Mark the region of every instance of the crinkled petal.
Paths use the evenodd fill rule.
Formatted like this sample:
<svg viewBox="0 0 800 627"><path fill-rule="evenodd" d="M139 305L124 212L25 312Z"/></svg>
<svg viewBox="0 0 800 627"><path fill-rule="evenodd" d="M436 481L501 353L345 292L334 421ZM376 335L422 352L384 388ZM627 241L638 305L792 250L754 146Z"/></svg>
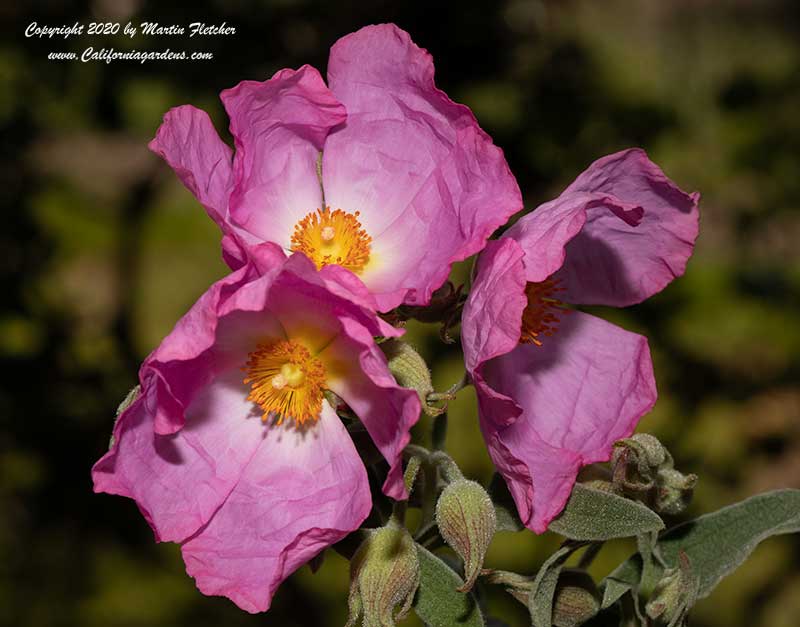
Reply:
<svg viewBox="0 0 800 627"><path fill-rule="evenodd" d="M286 274L281 280L281 285L290 285L297 296L304 296L305 302L293 306L283 299L278 299L272 310L280 314L287 330L309 324L306 319L318 321L324 326L319 313L328 310L328 317L333 317L344 311L366 328L371 336L396 337L404 333L403 329L396 328L385 322L376 312L376 301L374 296L355 274L337 265L324 266L319 272L313 263L302 253L294 253L285 265Z"/></svg>
<svg viewBox="0 0 800 627"><path fill-rule="evenodd" d="M571 184L561 197L588 193L609 195L622 205L633 205L643 208L643 217L638 225L627 224L608 212L589 211L584 228L567 244L565 264L556 276L563 279L565 301L577 304L593 304L625 306L637 303L660 291L675 278L683 274L698 234L698 209L699 193L685 194L639 149L632 149L610 155L595 162Z"/></svg>
<svg viewBox="0 0 800 627"><path fill-rule="evenodd" d="M322 195L317 170L318 157L330 129L346 119L345 109L333 96L316 70L308 65L296 70L281 70L266 82L244 81L233 88L222 92L221 97L231 120L230 127L236 146L233 171L234 187L230 204L231 221L243 228L254 238L249 244L264 241L273 242L288 249L295 224L306 215L322 206Z"/></svg>
<svg viewBox="0 0 800 627"><path fill-rule="evenodd" d="M300 566L324 549L358 528L369 513L371 501L366 471L345 428L330 406L325 403L319 422L303 433L285 427L267 429L259 446L230 495L207 525L183 544L182 550L188 573L195 578L199 589L205 594L226 596L243 609L253 613L267 610L278 585Z"/></svg>
<svg viewBox="0 0 800 627"><path fill-rule="evenodd" d="M375 445L390 465L390 470L383 486L384 493L396 500L406 499L408 495L403 482L402 451L411 442L410 430L419 418L421 409L419 397L415 391L398 386L388 367L385 356L377 346L368 330L354 319L341 316L342 333L319 355L325 362L329 373L328 386L351 407L364 425Z"/></svg>
<svg viewBox="0 0 800 627"><path fill-rule="evenodd" d="M286 261L280 249L274 245L265 245L262 249L261 267L248 264L212 285L177 323L172 331L148 357L140 368L140 379L147 408L153 417L156 431L161 434L174 433L185 424L185 411L196 393L231 365L231 359L239 359L240 365L246 362L247 351L241 353L247 345L243 340L275 334L274 321L264 313L271 284L282 269ZM258 316L248 316L246 325L244 318L232 314L238 312L259 312ZM223 317L233 317L227 324L219 324ZM224 329L235 327L231 334Z"/></svg>
<svg viewBox="0 0 800 627"><path fill-rule="evenodd" d="M592 316L575 310L563 317L558 333L544 341L543 346L523 344L512 352L488 362L483 369L484 380L500 400L487 396L479 387L481 426L492 458L505 477L525 525L537 533L543 532L549 523L564 507L581 466L610 459L614 441L632 434L641 417L653 407L656 399L656 389L647 339ZM523 411L512 424L503 427L492 413L508 411L502 397L512 399Z"/></svg>
<svg viewBox="0 0 800 627"><path fill-rule="evenodd" d="M242 381L241 373L237 369L218 378L199 392L186 412L187 422L186 427L171 436L154 433L153 417L146 409L143 397L139 399L118 419L114 433L114 446L94 467L92 473L95 491L125 496L134 499L160 541L181 541L192 535L209 520L237 483L243 470L258 447L265 428L252 402L246 400L248 390Z"/></svg>
<svg viewBox="0 0 800 627"><path fill-rule="evenodd" d="M331 49L328 73L330 89L348 110L347 123L328 136L323 157L323 180L327 205L351 212L360 211L360 220L373 241L370 262L360 277L375 292L382 312L402 303L425 304L448 276L450 265L481 250L490 234L522 207L521 194L501 151L480 128L469 109L450 100L435 84L432 57L413 43L408 34L394 25L369 26L339 40Z"/></svg>
<svg viewBox="0 0 800 627"><path fill-rule="evenodd" d="M247 281L248 268L242 268L214 284L177 323L171 332L143 363L139 375L144 401L153 419L156 432L163 434L174 433L185 424L185 411L197 391L212 381L219 372L211 349L214 345L218 320L219 303Z"/></svg>
<svg viewBox="0 0 800 627"><path fill-rule="evenodd" d="M397 499L407 497L402 479L401 452L410 440L409 431L418 419L420 411L419 397L415 391L398 386L388 369L385 356L374 342L374 336L394 337L402 334L402 330L393 328L382 320L369 305L374 302L358 279L344 269L331 266L318 271L308 258L299 253L291 256L283 267L281 275L270 285L268 312L278 321L286 337L300 341L318 354L326 368L327 385L347 402L363 422L375 444L390 464L390 473L384 485L385 494Z"/></svg>
<svg viewBox="0 0 800 627"><path fill-rule="evenodd" d="M184 184L196 197L223 232L223 257L232 268L237 269L244 264L244 254L236 228L228 221L228 204L233 185L231 148L221 140L206 112L185 104L167 111L154 139L149 144L149 148L166 160Z"/></svg>
<svg viewBox="0 0 800 627"><path fill-rule="evenodd" d="M525 252L524 265L527 282L541 282L561 268L565 262L566 248L569 242L579 234L584 227L590 215L607 216L612 220L635 227L642 218L642 208L635 205L625 204L606 194L586 192L577 192L568 194L565 192L558 198L543 204L531 213L522 218L504 234L504 238L514 239Z"/></svg>
<svg viewBox="0 0 800 627"><path fill-rule="evenodd" d="M525 294L526 280L523 264L524 252L514 239L504 238L490 241L478 259L473 285L463 311L461 336L466 365L469 372L474 373L482 363L513 350L520 341L522 315L527 303Z"/></svg>
<svg viewBox="0 0 800 627"><path fill-rule="evenodd" d="M166 160L184 184L196 197L206 209L210 217L220 226L224 228L229 198L232 188L232 150L220 138L206 112L189 105L184 105L172 109L166 113L154 139L149 144L149 148Z"/></svg>

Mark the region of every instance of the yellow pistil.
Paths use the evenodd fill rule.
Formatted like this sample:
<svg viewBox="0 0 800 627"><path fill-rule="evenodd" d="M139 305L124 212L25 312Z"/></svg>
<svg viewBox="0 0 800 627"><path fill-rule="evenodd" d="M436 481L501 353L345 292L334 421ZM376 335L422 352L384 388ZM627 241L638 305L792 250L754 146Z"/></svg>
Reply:
<svg viewBox="0 0 800 627"><path fill-rule="evenodd" d="M361 212L349 213L339 209L331 211L330 206L310 213L296 224L291 239L291 250L305 253L319 268L331 264L337 264L357 273L361 272L369 261L371 238L362 227L358 217Z"/></svg>
<svg viewBox="0 0 800 627"><path fill-rule="evenodd" d="M250 353L246 365L243 369L247 374L243 381L252 387L247 399L259 405L263 412L262 420L266 422L273 414L277 419L277 424L281 424L285 418L293 419L297 426L302 426L308 422L314 423L318 420L322 408L323 392L326 381L326 370L320 360L312 356L308 349L298 342L289 340L257 345L256 350Z"/></svg>
<svg viewBox="0 0 800 627"><path fill-rule="evenodd" d="M550 337L557 331L559 320L559 315L570 312L562 301L554 297L559 292L564 291L564 288L558 286L559 280L548 279L537 283L529 282L526 286L527 305L523 313L521 330L520 343L532 343L538 346L542 345L542 337Z"/></svg>

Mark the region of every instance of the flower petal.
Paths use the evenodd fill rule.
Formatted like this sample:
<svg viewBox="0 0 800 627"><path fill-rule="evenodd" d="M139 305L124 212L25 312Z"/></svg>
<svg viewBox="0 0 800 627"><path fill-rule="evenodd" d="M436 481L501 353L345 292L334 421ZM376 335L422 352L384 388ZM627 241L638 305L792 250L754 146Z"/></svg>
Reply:
<svg viewBox="0 0 800 627"><path fill-rule="evenodd" d="M329 374L328 387L349 405L363 423L375 445L390 465L390 470L383 486L384 493L396 500L406 499L408 495L403 483L402 450L411 442L410 430L419 419L421 408L418 394L413 390L398 386L390 372L384 355L375 343L369 331L356 320L348 316L340 316L342 331L320 356L324 361Z"/></svg>
<svg viewBox="0 0 800 627"><path fill-rule="evenodd" d="M567 244L580 233L589 219L589 215L608 216L610 220L623 222L635 227L642 218L642 207L622 203L607 194L582 192L570 193L565 192L556 199L543 204L521 219L502 236L515 240L525 252L524 264L527 282L541 282L560 269L565 262Z"/></svg>
<svg viewBox="0 0 800 627"><path fill-rule="evenodd" d="M319 272L313 263L302 253L294 253L284 267L295 279L286 276L281 279L281 285L290 285L298 297L305 298L305 302L293 306L281 297L272 308L281 318L286 329L296 328L306 324L303 319L320 320L320 311L326 311L329 318L345 311L367 329L371 336L394 337L403 335L404 330L392 326L383 320L376 312L376 302L374 297L356 275L337 265L324 266Z"/></svg>
<svg viewBox="0 0 800 627"><path fill-rule="evenodd" d="M220 301L247 281L248 268L241 268L211 286L178 322L170 333L142 364L139 375L144 401L153 419L156 432L162 434L170 434L180 429L185 423L185 411L196 392L212 381L219 372L211 351L214 345L218 320L218 309Z"/></svg>
<svg viewBox="0 0 800 627"><path fill-rule="evenodd" d="M698 233L698 208L699 194L685 194L639 149L631 149L607 156L595 162L568 187L562 197L585 193L607 194L623 205L635 205L643 208L644 214L638 226L627 224L609 213L591 212L582 230L568 243L565 264L556 276L563 279L566 290L564 300L576 304L595 304L625 306L640 302L659 291L684 272Z"/></svg>
<svg viewBox="0 0 800 627"><path fill-rule="evenodd" d="M375 444L390 464L391 470L383 488L390 497L398 499L407 497L402 480L401 451L410 441L409 430L418 419L420 411L419 397L415 391L398 386L388 369L385 357L374 341L374 336L394 337L402 334L402 330L393 328L380 318L370 306L374 301L359 281L345 269L332 267L317 271L313 263L302 254L296 253L285 262L278 277L269 286L269 305L263 305L278 322L286 338L300 341L319 356L326 368L329 388L341 396L362 420ZM227 301L224 310L235 304L236 312L247 309L247 304L238 302L239 295L262 289L248 284ZM236 334L242 335L241 325L236 325Z"/></svg>
<svg viewBox="0 0 800 627"><path fill-rule="evenodd" d="M228 201L232 186L232 150L220 138L206 112L189 105L184 105L172 109L166 113L154 139L149 143L148 147L167 161L187 188L192 192L206 209L213 220L222 227L225 223Z"/></svg>
<svg viewBox="0 0 800 627"><path fill-rule="evenodd" d="M244 256L235 233L236 229L228 221L228 204L233 185L231 148L221 140L206 112L188 105L184 105L172 109L166 113L154 139L147 146L167 161L183 183L196 197L223 232L223 250L226 261L235 269L243 264Z"/></svg>
<svg viewBox="0 0 800 627"><path fill-rule="evenodd" d="M184 543L182 550L188 573L195 578L199 589L205 594L227 596L243 609L253 613L267 610L278 585L300 566L324 549L358 528L369 513L371 501L366 471L345 428L331 407L324 403L321 419L314 427L302 433L289 429L269 429L233 491L205 528Z"/></svg>
<svg viewBox="0 0 800 627"><path fill-rule="evenodd" d="M626 331L601 319L576 311L563 316L559 331L540 346L522 344L512 352L488 362L483 369L485 381L499 399L488 396L479 387L481 425L492 458L505 477L517 504L522 519L529 528L538 533L543 532L549 523L564 507L581 466L610 459L614 441L632 434L640 418L652 408L656 399L656 387L646 338ZM523 411L512 424L504 427L494 414L508 411L502 397L511 398Z"/></svg>
<svg viewBox="0 0 800 627"><path fill-rule="evenodd" d="M514 239L503 238L499 240L490 241L478 259L474 282L463 311L461 336L466 365L471 374L475 372L482 363L513 350L519 342L523 312L527 303L525 294L526 280L523 264L524 252Z"/></svg>
<svg viewBox="0 0 800 627"><path fill-rule="evenodd" d="M218 378L199 393L186 411L187 421L185 428L172 435L154 434L153 416L147 411L143 398L139 398L118 420L114 432L114 446L92 469L95 491L121 495L134 499L160 541L181 541L192 535L208 521L236 484L243 470L258 447L265 428L252 402L246 400L248 391L237 368Z"/></svg>
<svg viewBox="0 0 800 627"><path fill-rule="evenodd" d="M323 180L327 205L351 212L360 211L360 220L372 239L371 260L361 277L376 295L382 312L402 303L425 304L448 276L450 264L480 251L491 233L522 207L521 194L500 149L493 145L468 108L452 102L435 84L432 57L413 43L408 34L394 25L368 26L339 40L331 49L328 75L331 91L348 109L347 123L328 136L323 157Z"/></svg>
<svg viewBox="0 0 800 627"><path fill-rule="evenodd" d="M245 229L252 237L251 244L263 241L274 242L288 250L295 225L302 217L322 206L322 194L317 172L317 161L329 130L346 119L345 109L333 96L316 70L308 65L296 70L281 70L266 82L244 81L233 88L222 92L221 97L231 120L230 129L236 144L234 163L234 187L230 204L231 220Z"/></svg>
<svg viewBox="0 0 800 627"><path fill-rule="evenodd" d="M252 338L278 335L274 320L265 310L270 287L287 261L277 245L262 245L260 265L251 262L212 285L177 323L172 331L148 357L141 367L139 376L147 408L153 417L156 433L169 434L181 429L185 422L185 411L196 393L232 364L231 359L241 366L246 360L247 351L242 352ZM258 312L258 315L242 316L243 312Z"/></svg>

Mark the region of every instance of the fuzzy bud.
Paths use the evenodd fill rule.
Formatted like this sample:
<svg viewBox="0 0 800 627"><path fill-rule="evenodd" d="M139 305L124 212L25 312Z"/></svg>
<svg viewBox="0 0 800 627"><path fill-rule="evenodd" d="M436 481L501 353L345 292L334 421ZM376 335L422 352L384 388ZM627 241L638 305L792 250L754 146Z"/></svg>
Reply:
<svg viewBox="0 0 800 627"><path fill-rule="evenodd" d="M645 503L656 512L672 515L682 512L690 502L697 479L696 475L685 475L674 469L674 462L670 453L654 436L647 434L636 434L632 437L616 442L612 458L613 483L619 492Z"/></svg>
<svg viewBox="0 0 800 627"><path fill-rule="evenodd" d="M527 608L531 592L533 588L534 577L521 575L517 573L500 570L487 569L480 572L486 582L490 584L504 586L506 592L521 603Z"/></svg>
<svg viewBox="0 0 800 627"><path fill-rule="evenodd" d="M612 459L612 465L615 481L630 491L647 491L655 485L655 478L658 468L666 464L672 467L672 460L671 456L664 446L653 435L641 433L615 443Z"/></svg>
<svg viewBox="0 0 800 627"><path fill-rule="evenodd" d="M436 506L436 521L443 539L462 559L464 563L465 584L458 589L461 593L471 589L481 570L484 558L496 530L496 516L495 509L487 492L479 483L470 480L460 479L450 483L443 491Z"/></svg>
<svg viewBox="0 0 800 627"><path fill-rule="evenodd" d="M600 609L600 599L596 585L590 575L583 570L575 569L564 569L559 576L553 603L553 626L558 627L576 627L583 624L596 615Z"/></svg>
<svg viewBox="0 0 800 627"><path fill-rule="evenodd" d="M401 620L409 610L419 583L420 572L417 551L413 540L406 529L391 521L387 526L370 531L368 536L356 552L351 562L351 585L349 597L349 617L346 627L355 627L361 617L363 627L395 627L395 620ZM396 606L402 607L395 617Z"/></svg>
<svg viewBox="0 0 800 627"><path fill-rule="evenodd" d="M379 344L387 358L389 369L397 382L400 386L415 390L419 396L423 411L430 416L436 416L442 414L444 410L428 403L428 396L434 392L429 368L423 358L408 343L395 339L391 339Z"/></svg>
<svg viewBox="0 0 800 627"><path fill-rule="evenodd" d="M699 581L692 569L690 561L685 552L680 551L678 557L678 564L675 568L667 569L662 578L656 586L645 608L648 617L653 620L655 625L674 627L686 624L688 612L697 600L699 585Z"/></svg>
<svg viewBox="0 0 800 627"><path fill-rule="evenodd" d="M663 469L658 471L658 488L655 499L654 509L659 512L670 515L676 515L685 510L691 500L698 477L693 474L685 475L674 469Z"/></svg>

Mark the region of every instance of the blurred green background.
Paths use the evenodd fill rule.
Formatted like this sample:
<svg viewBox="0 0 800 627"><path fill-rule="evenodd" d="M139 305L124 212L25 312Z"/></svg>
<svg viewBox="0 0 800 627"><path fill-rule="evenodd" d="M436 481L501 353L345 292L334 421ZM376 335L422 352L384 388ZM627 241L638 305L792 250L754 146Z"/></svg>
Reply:
<svg viewBox="0 0 800 627"><path fill-rule="evenodd" d="M508 0L437 3L282 0L203 1L184 6L138 0L99 0L92 2L3 3L0 72L3 225L0 229L0 363L0 624L24 626L253 625L340 625L345 622L347 563L330 550L319 574L304 568L282 585L269 614L250 617L224 599L203 597L187 577L176 546L154 544L150 530L131 500L92 494L89 468L107 447L115 406L135 383L138 364L212 281L224 274L216 228L170 170L145 148L167 108L187 102L209 110L222 133L227 125L216 94L244 79L267 79L276 69L310 63L324 70L329 47L337 38L368 23L394 20L435 56L438 86L473 108L482 125L505 151L530 208L555 195L595 158L628 146L641 145L683 189L703 192L701 237L686 276L643 306L600 313L651 338L661 396L656 409L640 426L668 442L682 469L700 474L694 515L776 486L800 487L800 10L796 0L643 0L565 1ZM800 542L786 537L767 542L695 612L693 625L793 627L800 612ZM22 32L31 21L56 25L95 20L228 23L238 28L235 36L206 38L25 39ZM85 46L214 51L213 62L83 63L47 61L50 50L82 50ZM470 476L487 481L492 471L476 426L471 390L452 405L448 447ZM554 545L554 537L503 533L496 537L488 561L493 566L533 573ZM417 347L432 360L436 382L442 389L461 376L458 350L443 351L433 328L415 327L410 332ZM526 624L524 610L498 592L487 599L492 612L512 626ZM631 549L624 544L604 550L594 569L600 577Z"/></svg>

